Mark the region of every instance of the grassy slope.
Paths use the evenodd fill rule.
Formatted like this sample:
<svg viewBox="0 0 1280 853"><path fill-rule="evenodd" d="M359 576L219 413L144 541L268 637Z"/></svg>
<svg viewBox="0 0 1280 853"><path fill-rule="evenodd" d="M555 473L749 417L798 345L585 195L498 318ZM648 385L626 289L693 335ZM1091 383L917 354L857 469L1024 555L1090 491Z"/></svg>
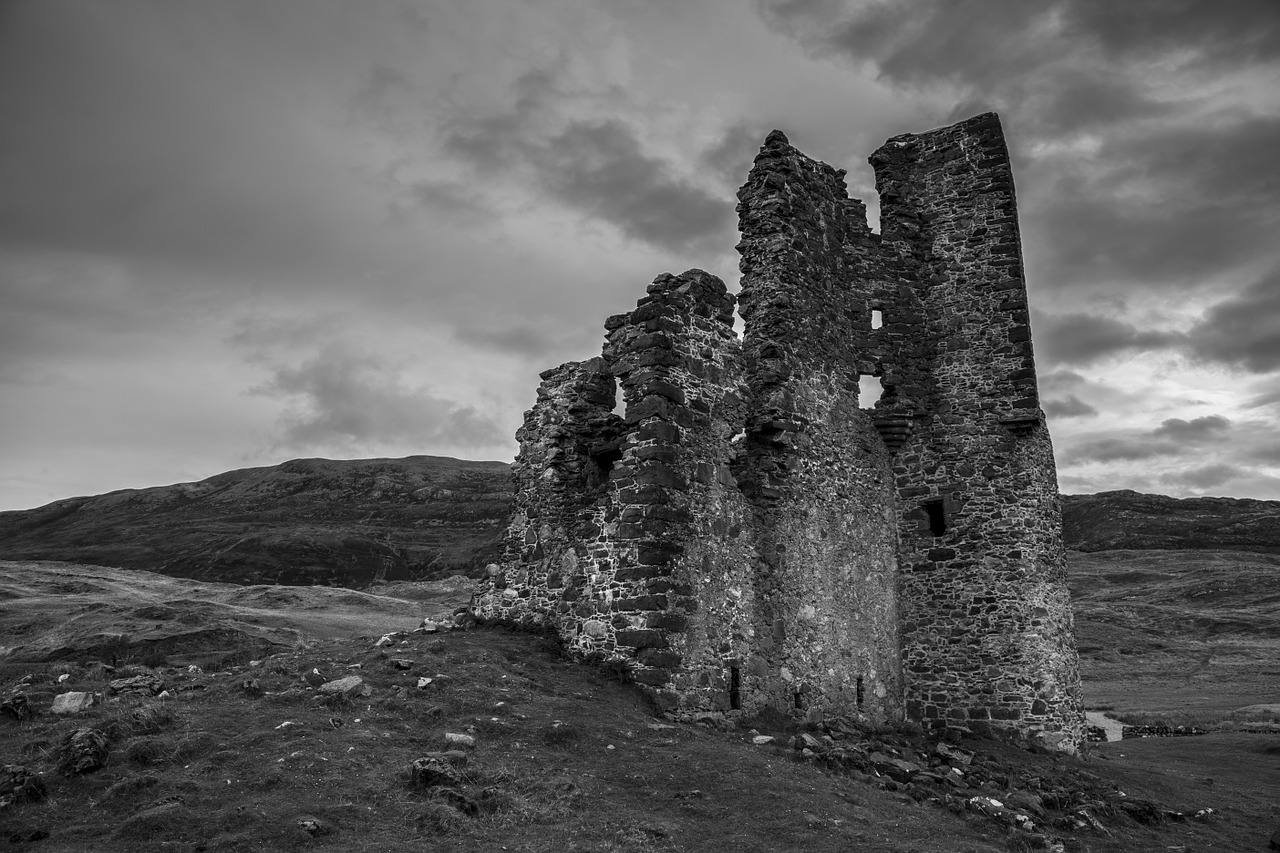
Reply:
<svg viewBox="0 0 1280 853"><path fill-rule="evenodd" d="M220 672L187 673L183 664L201 659L194 651L173 653L161 671L175 697L164 704L168 718L152 731L138 729L128 713L143 700L121 700L66 720L45 713L21 724L0 716L0 764L21 763L45 774L49 798L0 810L0 824L13 839L49 832L34 850L280 850L771 851L991 851L1026 849L992 822L929 802L935 789L891 790L893 784L834 773L800 759L784 746L751 746L744 732L668 725L654 718L631 689L560 658L549 644L531 635L487 629L436 637L416 633L391 651L372 647L387 618L364 637L331 637L277 652L255 667L244 656L222 656ZM1280 753L1280 737L1213 735L1204 738L1113 744L1096 749L1091 760L1035 755L988 742L970 742L993 780L983 792L997 797L1032 780L1092 787L1088 796L1118 803L1113 787L1181 811L1215 808L1214 819L1145 826L1111 808L1098 813L1110 836L1088 831L1065 835L1072 849L1102 852L1176 848L1234 850L1261 848L1276 818L1274 754ZM409 786L410 761L443 746L444 732L473 732L479 743L465 771L481 814L466 818ZM58 691L103 689L107 676L94 662L20 664L11 656L0 664L4 696L28 672L34 676L27 691L35 708L44 711ZM65 779L53 771L57 745L68 731L85 724L100 727L114 735L107 766L93 774ZM358 672L374 690L368 699L322 701L299 676L315 667L330 678ZM328 616L354 621L401 605L369 596L325 599ZM448 677L425 691L414 686L419 675ZM239 685L254 678L267 695L248 696ZM306 601L292 601L290 612L320 612ZM323 830L313 836L298 826L308 816ZM391 657L413 660L408 671L393 668ZM390 619L406 630L418 621L407 616ZM780 720L769 733L790 734Z"/></svg>
<svg viewBox="0 0 1280 853"><path fill-rule="evenodd" d="M243 583L286 583L364 587L378 578L421 579L480 569L495 556L511 505L510 465L497 462L473 462L432 455L395 459L332 460L298 459L274 466L230 471L201 481L61 500L33 510L0 512L0 558L63 561L138 569L201 580Z"/></svg>
<svg viewBox="0 0 1280 853"><path fill-rule="evenodd" d="M1073 552L1069 555L1069 573L1087 704L1112 706L1116 711L1174 713L1201 720L1213 719L1244 705L1280 701L1280 556L1232 551L1113 551L1088 554Z"/></svg>

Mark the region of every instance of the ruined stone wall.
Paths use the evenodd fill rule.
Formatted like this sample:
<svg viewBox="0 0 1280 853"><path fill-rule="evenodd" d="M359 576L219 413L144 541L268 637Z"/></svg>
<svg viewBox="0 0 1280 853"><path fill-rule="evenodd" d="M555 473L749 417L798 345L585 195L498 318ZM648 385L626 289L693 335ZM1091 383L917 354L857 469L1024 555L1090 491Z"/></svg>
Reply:
<svg viewBox="0 0 1280 853"><path fill-rule="evenodd" d="M632 311L609 318L602 357L548 371L519 435L516 502L506 558L477 593L473 608L480 618L552 627L576 657L623 663L662 708L678 715L778 709L814 720L846 714L877 722L913 718L932 728L969 727L1073 750L1084 734L1060 529L1060 511L1050 442L1038 404L1012 179L998 120L990 114L928 133L895 137L872 156L882 203L882 235L870 232L862 202L848 198L842 172L799 153L779 131L769 135L740 194L743 340L732 331L734 300L717 278L698 270L658 277ZM859 377L880 376L885 394L875 403L859 400ZM618 385L626 408L613 412Z"/></svg>
<svg viewBox="0 0 1280 853"><path fill-rule="evenodd" d="M896 587L896 527L889 456L870 418L858 405L859 341L870 331L870 282L850 276L845 245L870 238L863 205L848 198L842 172L802 155L776 130L767 139L739 196L742 284L740 299L750 401L746 427L747 456L740 477L756 511L756 588L759 596L757 657L752 672L763 679L769 706L798 709L813 717L859 713L876 720L901 719L902 691Z"/></svg>
<svg viewBox="0 0 1280 853"><path fill-rule="evenodd" d="M918 391L898 394L913 411L912 433L895 456L900 518L903 638L909 714L930 724L1005 729L1021 738L1072 746L1083 738L1078 672L1066 586L1059 499L1052 450L1038 402L1014 192L1008 154L996 115L986 114L942 130L893 138L871 157L882 202L882 234L885 245L919 267L916 291L924 324L914 342L904 342L899 358L925 365L933 380Z"/></svg>

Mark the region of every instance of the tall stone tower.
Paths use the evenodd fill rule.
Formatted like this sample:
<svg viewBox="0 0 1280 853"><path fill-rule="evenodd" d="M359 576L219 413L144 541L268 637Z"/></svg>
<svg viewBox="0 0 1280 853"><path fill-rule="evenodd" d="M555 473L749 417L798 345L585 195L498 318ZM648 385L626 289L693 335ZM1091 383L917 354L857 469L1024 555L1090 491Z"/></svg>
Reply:
<svg viewBox="0 0 1280 853"><path fill-rule="evenodd" d="M734 300L720 280L699 270L657 278L633 311L609 318L601 357L548 370L520 433L516 506L504 565L492 567L472 606L481 619L551 626L579 658L621 661L661 708L676 716L780 709L812 719L843 715L878 721L913 719L932 729L963 728L1072 751L1084 732L1066 581L1055 468L1037 393L1014 195L1007 151L994 113L946 128L892 139L872 156L882 208L881 235L870 231L862 202L848 197L842 172L803 155L777 130L768 136L739 195L742 341L732 331ZM878 401L859 400L861 379L876 376L884 392ZM615 412L615 390L620 383L626 408Z"/></svg>

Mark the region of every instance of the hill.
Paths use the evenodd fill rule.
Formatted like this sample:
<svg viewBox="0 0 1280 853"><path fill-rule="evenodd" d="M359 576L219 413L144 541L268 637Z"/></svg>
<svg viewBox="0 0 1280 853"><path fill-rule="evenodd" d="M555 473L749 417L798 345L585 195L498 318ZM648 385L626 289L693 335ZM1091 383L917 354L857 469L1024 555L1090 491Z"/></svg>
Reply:
<svg viewBox="0 0 1280 853"><path fill-rule="evenodd" d="M1210 497L1177 499L1172 497L1122 490L1086 495L1063 495L1063 535L1068 548L1083 551L1209 549L1280 553L1280 501Z"/></svg>
<svg viewBox="0 0 1280 853"><path fill-rule="evenodd" d="M506 463L463 461L444 457L414 456L401 459L352 460L297 459L276 466L236 470L195 482L66 499L33 510L0 512L0 559L63 561L153 571L173 576L249 584L270 583L362 587L379 580L415 579L478 571L495 556L511 505L510 469Z"/></svg>

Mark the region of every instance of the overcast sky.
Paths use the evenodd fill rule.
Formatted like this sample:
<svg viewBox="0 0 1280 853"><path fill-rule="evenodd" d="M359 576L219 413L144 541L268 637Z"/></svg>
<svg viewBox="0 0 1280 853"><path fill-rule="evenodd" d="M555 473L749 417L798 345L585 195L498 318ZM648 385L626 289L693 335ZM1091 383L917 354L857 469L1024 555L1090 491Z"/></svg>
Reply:
<svg viewBox="0 0 1280 853"><path fill-rule="evenodd" d="M542 368L598 354L605 316L631 308L655 274L701 266L737 287L735 193L767 131L780 127L802 151L848 171L849 189L879 215L867 156L887 138L998 110L1014 157L1040 379L1065 493L1125 488L1176 495L1280 496L1280 3L1270 0L946 0L888 3L786 0L0 0L0 510L31 507L68 496L186 481L301 456L348 458L425 454L508 460Z"/></svg>

